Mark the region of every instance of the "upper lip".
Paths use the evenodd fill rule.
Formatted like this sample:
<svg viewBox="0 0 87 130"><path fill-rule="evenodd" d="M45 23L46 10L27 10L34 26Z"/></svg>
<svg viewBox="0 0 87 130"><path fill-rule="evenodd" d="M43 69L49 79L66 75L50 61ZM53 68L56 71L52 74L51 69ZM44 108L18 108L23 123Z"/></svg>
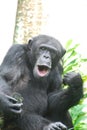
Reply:
<svg viewBox="0 0 87 130"><path fill-rule="evenodd" d="M39 63L37 66L41 67L39 66L48 67L46 68L51 69L51 64L50 66L46 64L41 64L39 65Z"/></svg>

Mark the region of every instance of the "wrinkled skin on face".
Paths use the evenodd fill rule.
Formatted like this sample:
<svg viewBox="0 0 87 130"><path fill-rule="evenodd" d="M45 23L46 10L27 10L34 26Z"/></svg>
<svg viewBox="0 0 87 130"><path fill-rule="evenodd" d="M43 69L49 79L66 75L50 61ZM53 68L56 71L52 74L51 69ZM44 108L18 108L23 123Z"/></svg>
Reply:
<svg viewBox="0 0 87 130"><path fill-rule="evenodd" d="M50 72L53 69L54 65L55 67L61 57L65 54L65 50L57 40L51 37L45 36L47 35L41 35L43 36L39 35L41 36L35 37L31 40L29 42L28 46L31 50L31 56L33 53L33 57L36 57L34 58L36 59L30 58L33 59L32 62L33 63L34 61L33 73L36 79L37 78L42 78L48 76Z"/></svg>

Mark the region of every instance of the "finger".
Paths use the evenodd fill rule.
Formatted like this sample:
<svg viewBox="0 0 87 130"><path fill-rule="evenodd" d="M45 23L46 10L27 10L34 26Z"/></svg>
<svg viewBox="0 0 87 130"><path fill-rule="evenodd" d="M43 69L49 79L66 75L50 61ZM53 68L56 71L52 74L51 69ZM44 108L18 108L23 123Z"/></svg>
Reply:
<svg viewBox="0 0 87 130"><path fill-rule="evenodd" d="M16 110L20 110L23 104L24 103L18 103L16 104L10 104L10 108Z"/></svg>
<svg viewBox="0 0 87 130"><path fill-rule="evenodd" d="M62 130L55 124L57 123L53 123L49 126L50 130Z"/></svg>
<svg viewBox="0 0 87 130"><path fill-rule="evenodd" d="M14 98L10 96L6 95L6 96L10 102L15 103L17 103L17 100Z"/></svg>
<svg viewBox="0 0 87 130"><path fill-rule="evenodd" d="M55 124L58 125L56 126L65 130L68 128L63 124L60 122Z"/></svg>
<svg viewBox="0 0 87 130"><path fill-rule="evenodd" d="M60 129L54 128L49 129L52 130L58 130Z"/></svg>
<svg viewBox="0 0 87 130"><path fill-rule="evenodd" d="M20 114L22 111L22 109L19 110L11 109L11 113L12 112L16 114Z"/></svg>
<svg viewBox="0 0 87 130"><path fill-rule="evenodd" d="M56 126L53 126L49 129L52 130L60 130L62 129Z"/></svg>

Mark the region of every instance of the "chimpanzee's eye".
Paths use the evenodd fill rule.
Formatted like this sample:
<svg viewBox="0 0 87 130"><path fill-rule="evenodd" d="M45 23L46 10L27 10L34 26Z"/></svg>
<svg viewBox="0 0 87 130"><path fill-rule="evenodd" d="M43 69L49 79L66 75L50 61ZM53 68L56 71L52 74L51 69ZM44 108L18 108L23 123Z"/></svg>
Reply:
<svg viewBox="0 0 87 130"><path fill-rule="evenodd" d="M45 52L46 50L47 49L43 46L42 45L39 49L39 54L41 54Z"/></svg>
<svg viewBox="0 0 87 130"><path fill-rule="evenodd" d="M45 50L47 49L44 47L40 47L40 49L44 51Z"/></svg>

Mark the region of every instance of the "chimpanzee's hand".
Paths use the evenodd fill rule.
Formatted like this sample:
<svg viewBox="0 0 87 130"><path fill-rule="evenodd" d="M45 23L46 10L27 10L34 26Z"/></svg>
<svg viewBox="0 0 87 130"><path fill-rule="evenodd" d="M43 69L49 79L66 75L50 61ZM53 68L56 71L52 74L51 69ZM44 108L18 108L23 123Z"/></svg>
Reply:
<svg viewBox="0 0 87 130"><path fill-rule="evenodd" d="M20 114L22 112L22 108L21 108L23 104L24 103L18 103L16 99L3 93L0 93L0 110L5 111L5 113L9 113Z"/></svg>
<svg viewBox="0 0 87 130"><path fill-rule="evenodd" d="M80 74L79 73L71 72L69 73L68 73L65 75L64 76L63 83L66 85L68 85L72 87L77 87L77 88L83 85L83 82Z"/></svg>
<svg viewBox="0 0 87 130"><path fill-rule="evenodd" d="M43 128L45 129L42 130L67 130L67 127L63 124L60 122L54 122L56 123L51 123L47 126Z"/></svg>

